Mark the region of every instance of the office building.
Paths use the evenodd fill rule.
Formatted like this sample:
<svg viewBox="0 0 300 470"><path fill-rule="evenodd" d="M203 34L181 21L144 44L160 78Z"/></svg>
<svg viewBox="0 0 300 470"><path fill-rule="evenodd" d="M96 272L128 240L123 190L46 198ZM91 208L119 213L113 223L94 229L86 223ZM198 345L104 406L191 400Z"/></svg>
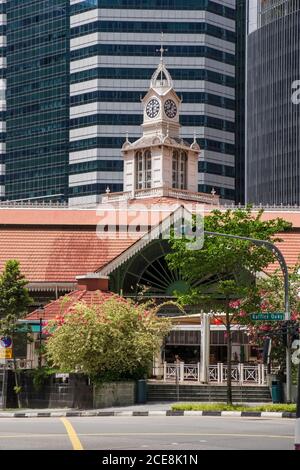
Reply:
<svg viewBox="0 0 300 470"><path fill-rule="evenodd" d="M111 191L123 191L123 166L121 149L127 134L132 141L139 136L141 123L143 118L141 100L149 86L149 81L158 63L162 43L166 64L173 78L177 92L183 101L181 118L182 137L191 143L195 133L201 148L198 173L198 191L209 193L216 191L224 201L235 201L235 117L236 19L235 0L69 0L8 0L6 6L7 22L7 117L5 194L1 198L12 200L49 200L68 201L71 206L95 205L107 188ZM161 43L161 31L165 37Z"/></svg>
<svg viewBox="0 0 300 470"><path fill-rule="evenodd" d="M6 0L1 0L0 3L0 200L5 194L5 164L6 142Z"/></svg>
<svg viewBox="0 0 300 470"><path fill-rule="evenodd" d="M60 200L68 200L68 147L69 125L69 1L65 0L33 0L9 0L6 5L7 15L7 115L5 199Z"/></svg>
<svg viewBox="0 0 300 470"><path fill-rule="evenodd" d="M94 204L107 187L112 191L123 190L123 165L120 149L128 133L130 140L135 140L140 134L140 127L143 117L141 99L148 89L150 79L158 64L161 30L164 34L165 62L172 76L178 93L183 99L181 120L183 138L193 141L194 131L202 149L199 164L198 190L209 193L214 189L225 199L234 199L235 111L235 1L217 1L181 0L171 1L149 0L141 2L137 0L81 1L71 0L71 24L70 127L70 176L69 201L71 205L84 204Z"/></svg>
<svg viewBox="0 0 300 470"><path fill-rule="evenodd" d="M300 2L296 0L259 0L256 4L250 2L249 21L247 80L248 84L247 109L248 132L247 139L247 201L251 203L278 205L300 205L300 163L299 159L300 149L299 129L300 125L300 106L293 97L300 79Z"/></svg>

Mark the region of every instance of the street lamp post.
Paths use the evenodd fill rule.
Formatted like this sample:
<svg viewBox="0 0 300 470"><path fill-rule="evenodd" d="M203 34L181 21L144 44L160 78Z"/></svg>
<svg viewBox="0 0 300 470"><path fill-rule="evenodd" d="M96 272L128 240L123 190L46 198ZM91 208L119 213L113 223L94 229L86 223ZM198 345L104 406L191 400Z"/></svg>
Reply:
<svg viewBox="0 0 300 470"><path fill-rule="evenodd" d="M296 421L295 440L295 450L300 450L300 365L299 363L298 372L298 378L297 397L297 402Z"/></svg>
<svg viewBox="0 0 300 470"><path fill-rule="evenodd" d="M39 352L38 363L38 367L41 368L42 366L42 331L43 323L42 325L44 313L44 307L41 305L38 310L40 315L39 322Z"/></svg>
<svg viewBox="0 0 300 470"><path fill-rule="evenodd" d="M223 237L241 240L248 241L258 246L263 246L270 250L276 257L280 265L284 278L284 292L285 314L285 320L290 321L289 293L289 279L288 268L284 257L282 253L276 245L271 242L265 240L261 240L252 238L239 236L235 235L212 232L205 231L203 234L216 237ZM287 332L286 362L286 374L287 402L290 403L291 401L291 358L291 350L289 330Z"/></svg>

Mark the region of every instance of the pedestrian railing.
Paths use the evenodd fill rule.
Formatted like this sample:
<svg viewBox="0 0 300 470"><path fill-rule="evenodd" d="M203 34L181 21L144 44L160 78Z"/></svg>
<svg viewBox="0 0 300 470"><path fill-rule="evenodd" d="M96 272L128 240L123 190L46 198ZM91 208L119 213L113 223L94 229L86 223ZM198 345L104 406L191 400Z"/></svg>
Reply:
<svg viewBox="0 0 300 470"><path fill-rule="evenodd" d="M244 384L267 385L267 367L263 364L252 365L244 364L234 364L231 368L231 378L233 383L240 384ZM185 381L197 382L201 382L200 369L200 363L196 364L185 364L182 362L174 364L169 364L165 362L164 365L164 381L170 381L187 382ZM220 363L208 366L208 377L210 383L222 384L227 382L228 372L227 364Z"/></svg>

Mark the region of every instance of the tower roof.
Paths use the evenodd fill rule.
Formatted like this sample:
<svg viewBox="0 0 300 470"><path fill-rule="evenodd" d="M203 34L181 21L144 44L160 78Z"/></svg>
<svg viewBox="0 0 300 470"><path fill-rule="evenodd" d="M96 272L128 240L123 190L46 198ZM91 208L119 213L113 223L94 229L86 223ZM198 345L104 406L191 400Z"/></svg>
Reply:
<svg viewBox="0 0 300 470"><path fill-rule="evenodd" d="M172 89L174 88L174 86L172 78L168 70L167 69L163 60L161 60L159 65L153 75L151 79L150 85L150 89L154 89L159 95L164 95Z"/></svg>

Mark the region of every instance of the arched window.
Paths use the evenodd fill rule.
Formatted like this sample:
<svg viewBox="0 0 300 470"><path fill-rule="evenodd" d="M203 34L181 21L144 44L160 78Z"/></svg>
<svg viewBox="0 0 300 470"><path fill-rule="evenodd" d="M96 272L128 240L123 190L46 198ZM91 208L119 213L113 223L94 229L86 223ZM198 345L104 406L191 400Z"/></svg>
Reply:
<svg viewBox="0 0 300 470"><path fill-rule="evenodd" d="M145 152L140 151L136 152L135 158L136 164L136 189L147 189L151 188L152 174L152 156L150 150L143 151Z"/></svg>
<svg viewBox="0 0 300 470"><path fill-rule="evenodd" d="M183 151L176 150L173 152L172 165L172 187L175 189L187 189L187 153Z"/></svg>

